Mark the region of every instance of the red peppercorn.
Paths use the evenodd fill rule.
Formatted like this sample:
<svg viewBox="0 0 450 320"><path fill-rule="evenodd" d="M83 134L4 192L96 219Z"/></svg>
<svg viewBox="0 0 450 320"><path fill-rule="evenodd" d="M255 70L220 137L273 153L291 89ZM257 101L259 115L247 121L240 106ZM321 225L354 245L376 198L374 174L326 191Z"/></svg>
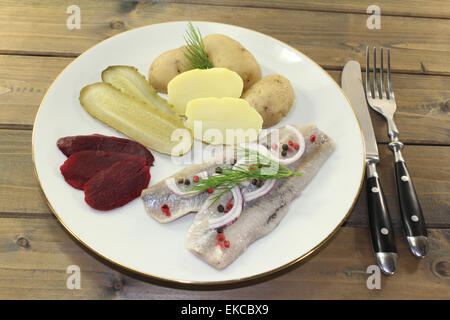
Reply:
<svg viewBox="0 0 450 320"><path fill-rule="evenodd" d="M166 215L167 216L171 216L170 210L168 205L167 204L163 204L161 207L162 213L163 211Z"/></svg>
<svg viewBox="0 0 450 320"><path fill-rule="evenodd" d="M197 176L193 176L193 180L194 182L198 182L199 181L199 177Z"/></svg>
<svg viewBox="0 0 450 320"><path fill-rule="evenodd" d="M219 233L216 238L217 238L218 241L224 241L226 239L224 234L223 233Z"/></svg>
<svg viewBox="0 0 450 320"><path fill-rule="evenodd" d="M231 247L230 246L230 241L229 240L225 240L224 242L224 246L227 248Z"/></svg>
<svg viewBox="0 0 450 320"><path fill-rule="evenodd" d="M293 152L293 148L291 147L289 147L288 150L289 152Z"/></svg>
<svg viewBox="0 0 450 320"><path fill-rule="evenodd" d="M226 206L226 207L229 211L233 206L233 203L230 201Z"/></svg>
<svg viewBox="0 0 450 320"><path fill-rule="evenodd" d="M210 195L213 191L213 190L211 187L207 189L207 191Z"/></svg>
<svg viewBox="0 0 450 320"><path fill-rule="evenodd" d="M216 246L220 246L222 249L224 246L224 244L220 242L218 242L217 241Z"/></svg>
<svg viewBox="0 0 450 320"><path fill-rule="evenodd" d="M298 150L299 148L299 144L298 143L294 143L293 148L294 146L294 149Z"/></svg>
<svg viewBox="0 0 450 320"><path fill-rule="evenodd" d="M229 211L230 210L226 210L222 213L228 213Z"/></svg>
<svg viewBox="0 0 450 320"><path fill-rule="evenodd" d="M289 146L293 146L293 142L290 140L289 139L288 144Z"/></svg>
<svg viewBox="0 0 450 320"><path fill-rule="evenodd" d="M310 137L310 140L313 144L315 142L316 138L316 137L313 133Z"/></svg>

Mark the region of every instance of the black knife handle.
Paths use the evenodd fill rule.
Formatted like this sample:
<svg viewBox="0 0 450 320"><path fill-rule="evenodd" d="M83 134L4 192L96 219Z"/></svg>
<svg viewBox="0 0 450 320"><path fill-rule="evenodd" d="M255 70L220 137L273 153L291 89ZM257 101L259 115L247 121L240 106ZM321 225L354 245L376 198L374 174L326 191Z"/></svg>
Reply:
<svg viewBox="0 0 450 320"><path fill-rule="evenodd" d="M404 161L399 161L395 163L395 174L397 190L401 214L401 218L406 236L411 237L423 236L427 238L427 233L424 216L413 184Z"/></svg>
<svg viewBox="0 0 450 320"><path fill-rule="evenodd" d="M369 222L372 242L373 248L375 253L397 253L395 242L394 232L384 194L378 176L373 176L367 178L367 194L369 214Z"/></svg>

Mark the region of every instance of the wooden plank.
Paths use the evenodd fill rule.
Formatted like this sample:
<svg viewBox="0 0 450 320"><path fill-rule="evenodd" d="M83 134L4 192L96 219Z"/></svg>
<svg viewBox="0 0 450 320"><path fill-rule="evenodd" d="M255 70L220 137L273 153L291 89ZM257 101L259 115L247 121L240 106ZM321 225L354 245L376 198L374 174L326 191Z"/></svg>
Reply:
<svg viewBox="0 0 450 320"><path fill-rule="evenodd" d="M49 215L50 211L47 205L42 191L35 177L31 156L31 132L19 130L0 130L0 211L4 214L33 214L33 216L37 216L41 214Z"/></svg>
<svg viewBox="0 0 450 320"><path fill-rule="evenodd" d="M392 79L398 103L398 110L396 116L396 121L401 133L401 139L406 143L435 144L450 144L450 117L448 110L450 103L450 77L444 76L429 76L405 74L393 74ZM2 111L0 115L0 127L7 128L16 128L31 129L39 104L47 89L61 70L73 60L73 58L45 57L0 55L0 107ZM388 142L386 124L383 118L373 112L372 117L378 142ZM339 83L341 71L329 70L330 75Z"/></svg>
<svg viewBox="0 0 450 320"><path fill-rule="evenodd" d="M395 120L400 133L400 140L406 143L421 144L450 144L450 116L449 112L450 102L450 77L444 76L432 76L401 74L392 74L392 85L395 93L397 105L397 110L395 114ZM377 140L385 143L390 142L387 132L387 125L385 119L370 108L371 117ZM341 71L328 70L328 73L340 84Z"/></svg>
<svg viewBox="0 0 450 320"><path fill-rule="evenodd" d="M55 2L26 0L19 3L12 0L4 0L0 5L0 53L22 53L29 54L75 56L101 40L123 31L150 24L178 20L209 20L238 25L271 35L295 47L311 57L324 67L341 68L348 59L353 59L363 62L366 44L393 48L392 66L395 71L434 74L450 74L450 20L440 19L383 16L381 30L369 30L366 26L367 14L362 14L309 11L223 6L153 2L140 3L100 0L95 2L84 0L78 3L82 11L81 29L69 30L65 24L67 17L66 8L73 3L69 0Z"/></svg>
<svg viewBox="0 0 450 320"><path fill-rule="evenodd" d="M0 110L2 110L0 117L0 127L7 128L14 128L31 129L34 121L37 110L44 95L50 85L56 77L73 59L72 58L20 56L6 55L0 55Z"/></svg>
<svg viewBox="0 0 450 320"><path fill-rule="evenodd" d="M271 0L163 0L164 2L217 5L223 5L247 7L277 8L284 9L304 10L349 13L360 13L365 14L368 7L374 4L380 7L382 15L386 15L418 17L450 18L450 5L443 5L443 1L439 0L424 1L420 0L403 1L401 0L382 0L378 1L366 0L356 1L346 0L337 2L333 0L323 0L319 1L309 0L305 1L287 0L269 1Z"/></svg>
<svg viewBox="0 0 450 320"><path fill-rule="evenodd" d="M423 211L426 222L429 227L450 227L450 165L448 159L450 159L450 147L415 146L410 145L405 147L402 153L404 157L417 192ZM380 154L381 161L378 166L378 170L393 224L397 227L401 225L399 206L396 194L394 174L394 162L393 155L388 146L379 144L378 146ZM362 191L354 210L347 221L347 225L358 226L367 226L368 222L366 190L364 185Z"/></svg>
<svg viewBox="0 0 450 320"><path fill-rule="evenodd" d="M0 130L0 190L0 215L7 216L24 213L30 216L47 216L51 214L39 185L34 175L31 157L31 132L20 130ZM450 173L448 160L450 156L450 147L430 146L416 146L410 145L405 147L404 156L406 160L423 208L428 225L435 227L450 227L449 203L450 185ZM378 170L381 177L394 224L399 226L399 216L393 177L393 160L391 152L384 143L379 145L382 160ZM348 225L367 226L367 206L365 200L365 193L364 189L354 211L347 222Z"/></svg>
<svg viewBox="0 0 450 320"><path fill-rule="evenodd" d="M368 290L366 267L375 264L367 228L343 227L327 245L303 262L273 275L241 284L218 286L198 286L173 284L139 276L104 261L79 244L66 233L55 219L24 219L2 218L0 225L0 299L199 299L450 299L449 285L450 257L448 251L450 235L450 229L430 230L430 253L424 261L413 257L403 238L397 235L397 243L400 257L398 272L394 277L381 276L381 290ZM69 275L65 272L70 264L79 266L81 273L81 289L68 290L65 284Z"/></svg>

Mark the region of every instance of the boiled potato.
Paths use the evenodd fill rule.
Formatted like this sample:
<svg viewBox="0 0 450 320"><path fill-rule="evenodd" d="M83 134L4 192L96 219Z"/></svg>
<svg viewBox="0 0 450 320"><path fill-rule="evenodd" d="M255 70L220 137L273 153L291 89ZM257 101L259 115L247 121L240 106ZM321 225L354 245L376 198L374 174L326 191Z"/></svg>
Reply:
<svg viewBox="0 0 450 320"><path fill-rule="evenodd" d="M256 140L262 126L263 120L256 110L251 107L247 101L239 98L232 98L228 97L220 98L211 97L209 98L202 98L191 100L188 104L186 110L187 126L194 134L194 138L212 144L227 144L229 145L252 141Z"/></svg>
<svg viewBox="0 0 450 320"><path fill-rule="evenodd" d="M289 112L294 102L294 92L290 81L281 75L273 74L263 78L247 90L246 90L242 96L262 117L264 121L263 128L266 128L274 125L280 122Z"/></svg>
<svg viewBox="0 0 450 320"><path fill-rule="evenodd" d="M203 40L206 52L210 61L214 67L220 67L227 68L238 73L244 81L244 90L248 89L255 83L261 79L261 70L259 65L253 55L238 42L224 35L219 34L207 35Z"/></svg>
<svg viewBox="0 0 450 320"><path fill-rule="evenodd" d="M241 78L237 73L224 68L213 68L209 69L196 69L185 72L177 76L168 83L168 102L174 106L175 112L181 115L185 115L186 106L189 101L198 98L203 98L214 97L218 98L227 97L240 97L243 89L243 82Z"/></svg>
<svg viewBox="0 0 450 320"><path fill-rule="evenodd" d="M186 46L184 46L179 48L168 51L162 54L153 61L149 70L148 77L150 84L159 92L163 93L167 93L167 86L170 80L179 74L191 69L190 65L191 65L190 61L186 58L184 54Z"/></svg>

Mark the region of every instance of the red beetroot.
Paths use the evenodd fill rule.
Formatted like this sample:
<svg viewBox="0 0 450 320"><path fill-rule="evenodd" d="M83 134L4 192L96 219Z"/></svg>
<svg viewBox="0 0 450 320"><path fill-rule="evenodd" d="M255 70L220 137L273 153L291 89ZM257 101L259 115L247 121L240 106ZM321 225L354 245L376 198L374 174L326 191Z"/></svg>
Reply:
<svg viewBox="0 0 450 320"><path fill-rule="evenodd" d="M151 152L141 144L132 140L109 136L106 136L98 134L92 135L70 136L58 139L57 143L57 147L68 157L80 151L93 150L97 150L109 152L113 152L126 153L142 157L146 160L148 167L153 165L154 158Z"/></svg>
<svg viewBox="0 0 450 320"><path fill-rule="evenodd" d="M77 189L82 189L89 179L102 170L106 169L116 163L127 159L134 156L126 153L109 152L88 150L86 151L82 151L71 155L60 168L62 174L68 184Z"/></svg>
<svg viewBox="0 0 450 320"><path fill-rule="evenodd" d="M140 196L143 189L147 187L150 180L149 166L147 166L145 160L140 157L131 157L129 159L116 163L110 167L101 171L96 174L86 183L84 188L85 196L85 200L89 205L95 209L104 211L113 209L124 205Z"/></svg>

